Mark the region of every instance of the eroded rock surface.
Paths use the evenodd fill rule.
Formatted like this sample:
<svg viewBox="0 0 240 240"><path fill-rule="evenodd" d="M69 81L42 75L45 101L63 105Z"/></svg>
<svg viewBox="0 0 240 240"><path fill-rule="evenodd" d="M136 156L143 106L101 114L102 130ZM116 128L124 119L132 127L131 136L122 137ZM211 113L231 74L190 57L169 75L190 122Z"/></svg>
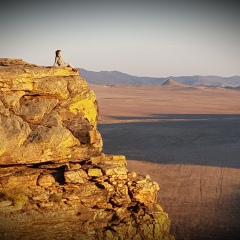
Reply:
<svg viewBox="0 0 240 240"><path fill-rule="evenodd" d="M168 216L157 202L158 184L152 181L149 176L127 171L125 157L106 155L102 152L102 138L97 129L98 107L94 92L88 89L86 81L69 68L53 67L43 67L27 63L20 59L0 59L0 204L0 239L7 239L127 239L175 239L169 235L170 221Z"/></svg>

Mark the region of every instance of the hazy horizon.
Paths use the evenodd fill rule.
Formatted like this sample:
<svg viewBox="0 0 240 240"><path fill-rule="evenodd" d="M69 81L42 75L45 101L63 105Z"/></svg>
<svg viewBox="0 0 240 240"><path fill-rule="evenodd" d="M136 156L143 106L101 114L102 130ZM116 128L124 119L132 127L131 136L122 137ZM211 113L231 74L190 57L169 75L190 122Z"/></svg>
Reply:
<svg viewBox="0 0 240 240"><path fill-rule="evenodd" d="M239 45L240 39L240 17L238 11L238 4L234 1L190 1L186 0L180 1L174 0L142 1L111 1L107 0L97 1L90 0L86 1L71 0L67 1L57 0L36 2L23 0L6 2L2 3L0 13L1 39L0 38L1 57L20 58L26 61L40 65L47 66L53 65L56 50L61 49L64 60L71 63L75 66L93 71L117 71L136 76L161 77L178 76L191 76L195 75L228 77L240 74L240 49Z"/></svg>
<svg viewBox="0 0 240 240"><path fill-rule="evenodd" d="M99 73L104 72L110 72L108 73L115 72L119 72L120 74L124 74L129 75L135 77L140 77L141 79L141 77L145 78L143 77L150 78L162 78L177 77L175 78L182 77L195 77L199 76L206 77L216 77L227 78L236 77L240 77L240 73L239 75L220 76L221 75L202 75L198 74L188 75L176 75L160 76L156 76L152 77L154 76L140 75L136 75L125 72L122 72L118 70L101 70L97 71L89 69L83 68L82 69L86 71ZM80 70L80 76L81 74L81 68Z"/></svg>

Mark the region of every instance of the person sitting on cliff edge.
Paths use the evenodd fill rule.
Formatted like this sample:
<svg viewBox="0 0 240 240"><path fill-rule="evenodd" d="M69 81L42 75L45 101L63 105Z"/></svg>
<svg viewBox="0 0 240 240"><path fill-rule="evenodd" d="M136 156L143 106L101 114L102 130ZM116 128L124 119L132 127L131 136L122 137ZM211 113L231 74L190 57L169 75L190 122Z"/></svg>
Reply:
<svg viewBox="0 0 240 240"><path fill-rule="evenodd" d="M59 50L56 50L58 51L55 51L56 56L55 57L55 61L53 66L57 66L70 67L72 68L72 71L77 72L79 71L79 69L74 67L69 63L64 62L63 57L62 59L61 52L63 51Z"/></svg>

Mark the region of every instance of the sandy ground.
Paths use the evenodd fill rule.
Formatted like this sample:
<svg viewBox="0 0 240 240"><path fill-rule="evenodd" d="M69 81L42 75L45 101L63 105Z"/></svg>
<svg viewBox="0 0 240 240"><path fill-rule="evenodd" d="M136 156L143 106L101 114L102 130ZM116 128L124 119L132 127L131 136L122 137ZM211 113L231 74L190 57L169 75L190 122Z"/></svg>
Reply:
<svg viewBox="0 0 240 240"><path fill-rule="evenodd" d="M171 219L171 232L177 239L239 239L240 233L240 91L228 90L221 88L214 88L178 86L174 84L170 86L112 86L90 85L91 89L95 91L99 106L99 123L98 128L102 135L104 143L104 152L111 154L123 154L128 158L128 170L149 174L151 179L159 183L160 187L158 198L160 203Z"/></svg>

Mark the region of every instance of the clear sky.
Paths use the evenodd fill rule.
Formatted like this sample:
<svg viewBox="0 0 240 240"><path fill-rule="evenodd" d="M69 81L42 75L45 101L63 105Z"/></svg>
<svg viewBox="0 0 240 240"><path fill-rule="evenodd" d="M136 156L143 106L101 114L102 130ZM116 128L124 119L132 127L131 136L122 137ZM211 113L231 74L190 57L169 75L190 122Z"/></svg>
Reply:
<svg viewBox="0 0 240 240"><path fill-rule="evenodd" d="M0 4L0 57L19 58L31 63L46 66L54 64L55 50L61 49L64 60L77 67L83 68L94 71L104 70L109 71L116 70L133 75L140 76L159 77L193 75L210 75L227 76L240 75L240 21L239 4L231 0L226 1L184 0L147 0L143 1L107 0L78 0L48 0L30 1L18 0L12 1L10 0Z"/></svg>

